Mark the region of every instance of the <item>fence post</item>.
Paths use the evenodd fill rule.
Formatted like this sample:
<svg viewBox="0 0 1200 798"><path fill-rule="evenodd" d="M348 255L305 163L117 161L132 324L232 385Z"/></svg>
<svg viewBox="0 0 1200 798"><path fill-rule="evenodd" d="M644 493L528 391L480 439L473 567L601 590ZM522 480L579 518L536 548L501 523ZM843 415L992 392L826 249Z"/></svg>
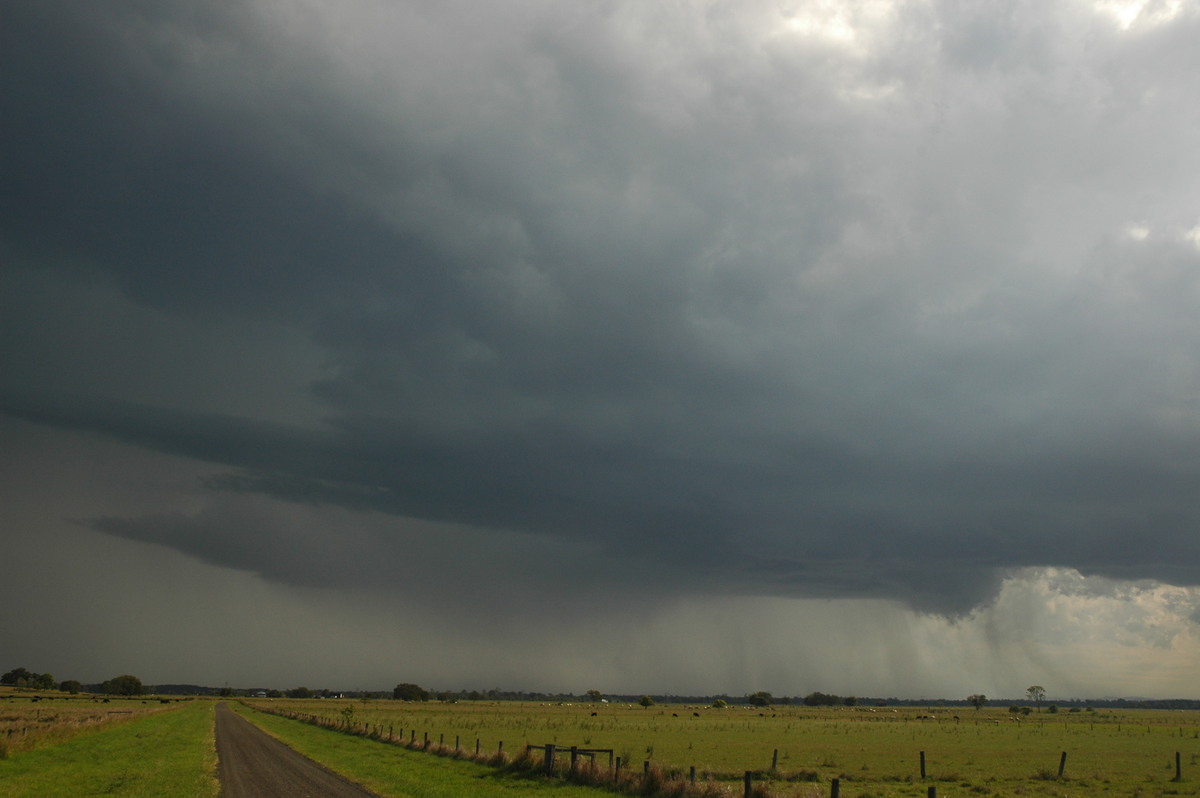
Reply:
<svg viewBox="0 0 1200 798"><path fill-rule="evenodd" d="M693 783L696 781L696 768L693 764L691 767L690 765L689 781Z"/></svg>
<svg viewBox="0 0 1200 798"><path fill-rule="evenodd" d="M622 766L622 758L618 755L615 760L615 770L619 772Z"/></svg>
<svg viewBox="0 0 1200 798"><path fill-rule="evenodd" d="M774 750L772 762L772 771L777 770L778 766L778 761L779 751L776 747Z"/></svg>
<svg viewBox="0 0 1200 798"><path fill-rule="evenodd" d="M476 742L475 751L475 755L477 756L480 754L481 742L479 738L477 738Z"/></svg>
<svg viewBox="0 0 1200 798"><path fill-rule="evenodd" d="M455 741L455 749L456 751L460 749L460 736L456 734Z"/></svg>
<svg viewBox="0 0 1200 798"><path fill-rule="evenodd" d="M920 777L924 780L926 777L926 755L925 751L920 751Z"/></svg>
<svg viewBox="0 0 1200 798"><path fill-rule="evenodd" d="M937 798L937 790L936 786L930 786L927 793L928 798Z"/></svg>
<svg viewBox="0 0 1200 798"><path fill-rule="evenodd" d="M555 744L549 742L545 747L545 773L552 776L555 756Z"/></svg>
<svg viewBox="0 0 1200 798"><path fill-rule="evenodd" d="M576 769L578 756L578 746L571 746L570 751L570 769L573 773Z"/></svg>
<svg viewBox="0 0 1200 798"><path fill-rule="evenodd" d="M1065 766L1067 758L1067 752L1063 751L1061 754L1059 766L1058 771L1058 778L1062 778L1065 770Z"/></svg>
<svg viewBox="0 0 1200 798"><path fill-rule="evenodd" d="M1178 750L1175 754L1175 781L1182 781L1181 772L1181 762L1180 753Z"/></svg>
<svg viewBox="0 0 1200 798"><path fill-rule="evenodd" d="M646 760L643 764L643 774L645 775L649 773L650 767L650 761Z"/></svg>
<svg viewBox="0 0 1200 798"><path fill-rule="evenodd" d="M831 787L830 798L840 798L840 780L837 778L833 778L831 781Z"/></svg>
<svg viewBox="0 0 1200 798"><path fill-rule="evenodd" d="M751 798L752 788L752 771L745 771L744 778L744 798Z"/></svg>

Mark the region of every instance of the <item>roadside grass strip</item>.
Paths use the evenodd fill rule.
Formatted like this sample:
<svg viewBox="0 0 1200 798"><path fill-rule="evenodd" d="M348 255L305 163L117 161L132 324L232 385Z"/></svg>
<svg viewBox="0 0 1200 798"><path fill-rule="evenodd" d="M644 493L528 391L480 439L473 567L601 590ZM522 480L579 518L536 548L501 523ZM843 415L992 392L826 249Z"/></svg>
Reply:
<svg viewBox="0 0 1200 798"><path fill-rule="evenodd" d="M216 771L213 702L200 700L86 733L63 742L16 754L0 760L0 796L7 798L46 798L102 795L135 798L217 798L219 791Z"/></svg>
<svg viewBox="0 0 1200 798"><path fill-rule="evenodd" d="M258 712L237 704L229 704L233 710L299 753L386 798L490 798L494 796L543 796L547 798L596 798L606 793L592 788L565 784L527 775L505 773L483 764L437 756L368 738L345 734L283 717Z"/></svg>

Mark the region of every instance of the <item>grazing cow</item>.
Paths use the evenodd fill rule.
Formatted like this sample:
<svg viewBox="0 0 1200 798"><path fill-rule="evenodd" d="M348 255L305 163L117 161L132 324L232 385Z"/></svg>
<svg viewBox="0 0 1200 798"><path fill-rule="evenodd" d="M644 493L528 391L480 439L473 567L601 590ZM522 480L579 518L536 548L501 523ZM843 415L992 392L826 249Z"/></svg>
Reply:
<svg viewBox="0 0 1200 798"><path fill-rule="evenodd" d="M596 717L598 713L593 711L591 714L592 717Z"/></svg>
<svg viewBox="0 0 1200 798"><path fill-rule="evenodd" d="M698 718L700 717L700 713L698 712L692 712L693 716Z"/></svg>

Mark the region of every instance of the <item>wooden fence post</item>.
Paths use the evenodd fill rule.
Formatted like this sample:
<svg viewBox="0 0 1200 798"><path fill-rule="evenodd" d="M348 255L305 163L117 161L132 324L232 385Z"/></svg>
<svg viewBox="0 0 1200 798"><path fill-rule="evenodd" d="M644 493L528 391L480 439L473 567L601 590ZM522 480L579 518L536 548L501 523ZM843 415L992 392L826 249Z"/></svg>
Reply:
<svg viewBox="0 0 1200 798"><path fill-rule="evenodd" d="M1177 782L1182 781L1181 770L1181 762L1180 753L1178 750L1175 754L1175 781Z"/></svg>
<svg viewBox="0 0 1200 798"><path fill-rule="evenodd" d="M937 798L937 790L936 786L929 786L927 794L929 798Z"/></svg>
<svg viewBox="0 0 1200 798"><path fill-rule="evenodd" d="M1059 766L1058 771L1058 778L1062 778L1065 770L1065 766L1067 758L1067 752L1063 751L1061 754Z"/></svg>
<svg viewBox="0 0 1200 798"><path fill-rule="evenodd" d="M549 742L545 747L545 771L547 775L552 775L553 771L555 755L555 744Z"/></svg>
<svg viewBox="0 0 1200 798"><path fill-rule="evenodd" d="M924 780L926 777L926 755L925 751L920 751L920 777Z"/></svg>
<svg viewBox="0 0 1200 798"><path fill-rule="evenodd" d="M650 760L645 760L643 766L643 774L645 775L649 773L650 767Z"/></svg>
<svg viewBox="0 0 1200 798"><path fill-rule="evenodd" d="M751 798L752 788L752 771L745 771L744 778L744 798Z"/></svg>
<svg viewBox="0 0 1200 798"><path fill-rule="evenodd" d="M831 787L830 798L840 798L840 780L837 778L833 778L831 781Z"/></svg>
<svg viewBox="0 0 1200 798"><path fill-rule="evenodd" d="M689 781L693 783L696 781L696 769L695 765L690 766Z"/></svg>
<svg viewBox="0 0 1200 798"><path fill-rule="evenodd" d="M779 750L774 748L771 771L777 770L778 766L778 762Z"/></svg>

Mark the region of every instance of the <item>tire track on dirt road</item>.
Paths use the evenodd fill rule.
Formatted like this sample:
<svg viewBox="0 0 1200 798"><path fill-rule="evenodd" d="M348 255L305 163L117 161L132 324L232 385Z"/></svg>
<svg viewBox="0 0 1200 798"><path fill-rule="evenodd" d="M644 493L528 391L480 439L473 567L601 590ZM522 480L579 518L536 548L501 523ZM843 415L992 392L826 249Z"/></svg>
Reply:
<svg viewBox="0 0 1200 798"><path fill-rule="evenodd" d="M223 798L380 798L376 794L366 790L294 751L233 712L222 702L217 705L215 733Z"/></svg>

